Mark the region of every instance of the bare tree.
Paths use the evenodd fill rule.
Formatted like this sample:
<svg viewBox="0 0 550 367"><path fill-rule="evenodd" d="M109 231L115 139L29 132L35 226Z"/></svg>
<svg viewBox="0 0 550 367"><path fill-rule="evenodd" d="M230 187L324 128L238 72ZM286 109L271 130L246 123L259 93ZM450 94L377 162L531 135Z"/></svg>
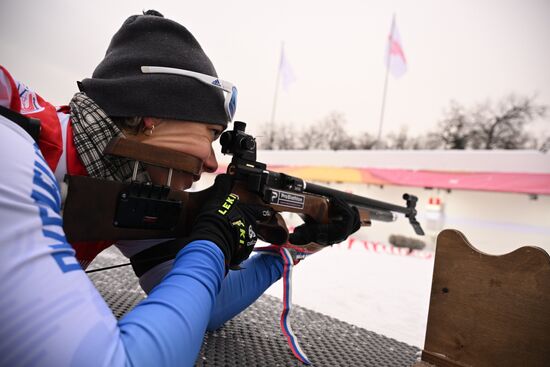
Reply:
<svg viewBox="0 0 550 367"><path fill-rule="evenodd" d="M374 149L376 144L377 144L377 140L376 137L365 132L358 137L355 142L355 145L357 149L368 149L366 150Z"/></svg>
<svg viewBox="0 0 550 367"><path fill-rule="evenodd" d="M390 149L397 149L395 150L404 149L408 149L409 139L407 126L402 126L398 134L392 132L387 134L385 139L384 139L387 143L387 148Z"/></svg>
<svg viewBox="0 0 550 367"><path fill-rule="evenodd" d="M325 131L326 138L329 149L333 150L350 149L354 149L355 145L352 138L348 134L345 129L346 121L345 116L341 113L337 112L333 112L329 114L321 124L322 129Z"/></svg>
<svg viewBox="0 0 550 367"><path fill-rule="evenodd" d="M291 124L280 124L274 125L270 123L265 123L260 128L260 134L256 136L259 149L271 150L284 149L297 149L297 143L298 134Z"/></svg>
<svg viewBox="0 0 550 367"><path fill-rule="evenodd" d="M467 111L455 101L451 101L451 105L445 113L445 117L438 123L438 127L434 133L431 133L428 140L433 143L439 142L439 144L434 144L436 148L451 149L466 149L472 135L472 128Z"/></svg>
<svg viewBox="0 0 550 367"><path fill-rule="evenodd" d="M524 148L530 139L530 135L523 129L525 125L538 117L544 117L546 113L546 106L536 104L533 97L519 97L515 95L510 95L504 99L494 108L489 102L479 106L473 110L471 115L473 128L472 129L472 147L478 149L519 149Z"/></svg>
<svg viewBox="0 0 550 367"><path fill-rule="evenodd" d="M421 142L419 149L435 150L436 149L443 149L444 147L442 143L442 140L439 134L434 132L429 132L423 136L422 135L419 139Z"/></svg>
<svg viewBox="0 0 550 367"><path fill-rule="evenodd" d="M301 148L306 150L317 149L327 149L325 137L325 132L321 130L318 126L314 125L306 128L301 132L299 140L301 141Z"/></svg>
<svg viewBox="0 0 550 367"><path fill-rule="evenodd" d="M259 149L269 150L273 150L275 146L275 136L274 131L273 124L269 123L263 123L258 129L260 133L255 135L257 144Z"/></svg>
<svg viewBox="0 0 550 367"><path fill-rule="evenodd" d="M297 148L297 143L296 143L298 136L296 129L294 129L293 125L289 124L282 124L276 131L276 136L275 142L277 149L281 149L288 150Z"/></svg>
<svg viewBox="0 0 550 367"><path fill-rule="evenodd" d="M456 149L520 149L532 146L532 136L524 129L525 125L539 117L544 117L546 113L546 107L535 103L534 97L518 97L514 95L510 95L504 98L495 108L490 102L480 104L469 110L453 101L443 120L440 121L435 132L428 134L428 141L431 148Z"/></svg>
<svg viewBox="0 0 550 367"><path fill-rule="evenodd" d="M429 134L425 134L415 137L411 137L409 140L408 147L407 149L417 150L432 149L436 149L437 145L439 145L439 142L436 143L438 144L434 144L434 141L430 138Z"/></svg>
<svg viewBox="0 0 550 367"><path fill-rule="evenodd" d="M426 149L430 142L427 135L413 136L409 135L408 127L403 125L398 133L391 132L387 134L383 140L379 142L378 147L382 149L407 150L413 150ZM438 139L438 146L440 143L440 139Z"/></svg>
<svg viewBox="0 0 550 367"><path fill-rule="evenodd" d="M536 148L542 152L544 153L548 153L550 150L550 136L547 136L540 139L540 142L537 141Z"/></svg>
<svg viewBox="0 0 550 367"><path fill-rule="evenodd" d="M317 124L305 128L300 135L300 139L302 142L302 148L307 149L329 149L333 150L350 149L355 149L355 143L350 135L345 131L346 120L343 114L337 112L333 112Z"/></svg>
<svg viewBox="0 0 550 367"><path fill-rule="evenodd" d="M491 103L487 102L468 109L453 100L434 131L415 137L410 136L406 127L402 127L398 133L388 133L383 141L377 142L376 138L366 133L361 133L354 139L346 130L346 119L342 113L333 112L317 123L298 131L293 124L264 124L258 137L258 146L262 149L329 149L333 150L352 149L424 149L537 149L544 151L550 150L550 136L535 136L525 131L525 125L537 118L546 116L547 106L537 104L534 97L518 97L511 94L494 107Z"/></svg>

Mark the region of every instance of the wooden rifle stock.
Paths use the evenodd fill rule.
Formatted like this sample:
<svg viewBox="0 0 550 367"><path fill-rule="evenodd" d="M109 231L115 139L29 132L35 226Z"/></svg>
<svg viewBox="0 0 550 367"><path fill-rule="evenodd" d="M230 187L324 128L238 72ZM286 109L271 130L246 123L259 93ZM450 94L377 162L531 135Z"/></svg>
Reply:
<svg viewBox="0 0 550 367"><path fill-rule="evenodd" d="M305 217L319 223L329 223L330 199L324 196L307 193L301 193L304 198L304 204L302 208L281 205L273 203L267 204L263 201L257 193L249 191L243 182L236 182L233 190L239 197L240 202L247 204L251 204L268 206L274 210L277 214L268 222L258 224L258 232L263 240L270 243L281 244L287 241L288 231L285 221L278 213L285 212L296 213L303 218ZM358 208L362 226L370 226L371 224L369 211L363 208Z"/></svg>
<svg viewBox="0 0 550 367"><path fill-rule="evenodd" d="M102 180L84 176L67 176L68 190L68 199L63 210L64 228L66 236L69 242L74 242L108 240L123 240L184 237L188 235L199 212L201 207L211 196L211 188L196 192L187 192L176 190L170 190L166 196L166 200L181 204L181 209L173 220L173 224L167 228L151 227L159 217L155 216L155 210L145 210L141 216L137 215L138 221L134 226L123 225L117 218L122 195L131 196L133 184ZM238 194L242 203L257 205L269 206L277 213L287 211L307 216L322 223L328 223L329 201L326 197L306 193L303 209L291 208L275 204L265 204L258 194L248 191L241 182L237 182L233 191ZM276 243L283 243L287 241L288 230L283 219L277 214L267 222L260 224L258 231L263 239ZM153 192L154 186L141 184L144 190L149 189ZM150 194L142 193L142 197L151 198Z"/></svg>

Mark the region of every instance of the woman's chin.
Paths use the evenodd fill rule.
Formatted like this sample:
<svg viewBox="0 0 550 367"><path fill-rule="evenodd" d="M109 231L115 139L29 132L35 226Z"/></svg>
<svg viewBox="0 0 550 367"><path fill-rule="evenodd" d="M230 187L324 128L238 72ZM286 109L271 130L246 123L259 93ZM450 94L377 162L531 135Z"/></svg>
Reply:
<svg viewBox="0 0 550 367"><path fill-rule="evenodd" d="M190 174L185 176L173 177L171 181L170 188L173 190L179 190L183 191L188 189L192 186L193 182L193 178Z"/></svg>

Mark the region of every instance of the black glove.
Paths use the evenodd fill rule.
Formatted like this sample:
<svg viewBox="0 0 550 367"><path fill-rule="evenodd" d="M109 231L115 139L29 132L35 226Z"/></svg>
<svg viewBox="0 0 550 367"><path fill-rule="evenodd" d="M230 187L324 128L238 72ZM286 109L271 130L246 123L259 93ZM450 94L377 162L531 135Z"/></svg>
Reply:
<svg viewBox="0 0 550 367"><path fill-rule="evenodd" d="M249 257L257 241L256 227L257 223L267 220L273 216L273 209L260 205L249 205L240 203L237 195L230 192L233 185L232 178L224 173L216 177L215 183L211 189L211 199L203 205L196 219L187 243L197 240L209 240L216 244L224 253L226 265L233 268Z"/></svg>
<svg viewBox="0 0 550 367"><path fill-rule="evenodd" d="M350 235L355 232L361 227L360 216L356 207L350 205L338 198L330 198L329 223L322 224L306 218L305 223L295 228L294 232L289 235L289 243L296 245L304 245L313 242L323 245L330 245L344 241Z"/></svg>

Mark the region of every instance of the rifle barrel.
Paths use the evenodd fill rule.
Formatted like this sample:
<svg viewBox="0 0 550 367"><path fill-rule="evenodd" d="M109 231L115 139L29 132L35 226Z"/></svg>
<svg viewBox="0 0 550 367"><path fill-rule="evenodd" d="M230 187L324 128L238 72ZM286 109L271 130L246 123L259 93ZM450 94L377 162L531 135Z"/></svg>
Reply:
<svg viewBox="0 0 550 367"><path fill-rule="evenodd" d="M360 196L338 190L315 184L309 182L305 182L305 187L304 191L314 194L332 197L337 197L352 205L381 210L401 213L406 214L410 213L410 209L406 207L397 205Z"/></svg>
<svg viewBox="0 0 550 367"><path fill-rule="evenodd" d="M373 208L366 208L366 209L369 213L370 219L373 220L385 222L392 222L396 220L397 219L397 215L390 211ZM360 207L362 206L360 205L354 205Z"/></svg>

